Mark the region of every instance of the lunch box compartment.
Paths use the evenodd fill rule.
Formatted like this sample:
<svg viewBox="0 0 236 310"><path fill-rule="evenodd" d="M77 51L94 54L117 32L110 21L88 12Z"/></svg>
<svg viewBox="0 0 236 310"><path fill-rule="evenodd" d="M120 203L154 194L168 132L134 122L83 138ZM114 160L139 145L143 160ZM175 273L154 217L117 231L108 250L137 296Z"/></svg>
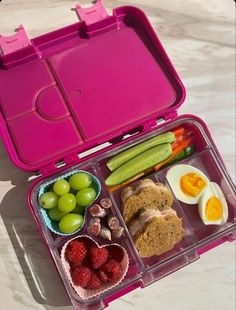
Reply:
<svg viewBox="0 0 236 310"><path fill-rule="evenodd" d="M110 296L117 293L117 292L121 291L139 281L140 281L142 273L139 266L134 259L131 253L127 247L125 248L128 254L130 266L122 282L116 286L105 292L100 294L99 295L87 300L84 300L77 295L70 283L68 278L65 273L61 260L60 256L61 250L63 246L70 238L62 238L60 245L54 245L50 244L49 249L50 249L50 253L52 257L56 267L61 277L63 284L66 289L70 299L73 305L76 309L88 309L91 307L97 309L101 309L105 307L105 300L111 298ZM99 242L99 245L102 245L106 243ZM123 243L119 245L121 245L125 247ZM81 233L77 236L82 235Z"/></svg>
<svg viewBox="0 0 236 310"><path fill-rule="evenodd" d="M97 168L104 182L111 172L110 172L106 165L106 162L117 154L137 144L152 138L165 132L171 131L178 127L182 127L186 129L186 131L191 132L193 137L193 144L195 149L194 154L196 154L207 148L211 146L211 143L207 136L201 123L193 116L187 117L180 117L173 121L169 122L170 121L159 124L158 121L151 131L139 133L129 136L121 136L117 147L115 147L109 150L109 145L107 152L104 148L104 153L96 156Z"/></svg>
<svg viewBox="0 0 236 310"><path fill-rule="evenodd" d="M201 244L212 241L216 238L218 238L221 233L231 228L235 223L236 214L235 207L235 194L232 189L230 185L230 181L225 173L225 169L224 168L217 157L215 152L213 148L209 147L203 151L192 156L191 157L177 163L178 164L185 164L190 165L199 169L209 178L210 182L214 182L218 184L222 190L226 199L228 207L229 214L227 222L223 225L205 225L202 221L198 213L198 209L197 205L192 205L180 202L183 211L187 217L190 224L198 240ZM167 168L161 173L166 174L171 167L171 166Z"/></svg>
<svg viewBox="0 0 236 310"><path fill-rule="evenodd" d="M147 270L153 270L158 268L158 267L166 262L173 260L177 256L185 255L185 253L192 250L196 244L197 240L191 227L179 203L173 194L174 200L172 207L176 212L178 216L182 219L183 223L184 235L183 239L171 250L159 256L154 256L147 258L142 259L144 265ZM143 180L147 178L150 179L156 183L161 183L165 185L166 184L166 180L165 176L161 173L154 173L148 176L144 176L139 180ZM127 187L124 187L111 195L120 211L120 215L122 218L122 209L121 192ZM135 181L131 184L134 185L140 181Z"/></svg>

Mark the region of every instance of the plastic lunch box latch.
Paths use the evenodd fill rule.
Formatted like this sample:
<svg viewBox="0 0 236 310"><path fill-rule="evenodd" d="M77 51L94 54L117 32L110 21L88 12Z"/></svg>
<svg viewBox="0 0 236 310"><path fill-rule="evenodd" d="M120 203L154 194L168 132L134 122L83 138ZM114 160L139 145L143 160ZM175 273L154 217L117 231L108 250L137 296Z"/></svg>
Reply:
<svg viewBox="0 0 236 310"><path fill-rule="evenodd" d="M31 45L31 43L25 30L23 26L24 25L20 25L15 34L11 36L4 36L0 35L0 42L1 54L4 55L4 56L14 52L20 49L25 48Z"/></svg>
<svg viewBox="0 0 236 310"><path fill-rule="evenodd" d="M94 5L94 6L87 8L82 8L79 3L76 6L76 12L81 21L84 21L86 24L88 26L95 23L100 21L109 16L103 4L102 0L97 0L97 1Z"/></svg>
<svg viewBox="0 0 236 310"><path fill-rule="evenodd" d="M32 44L23 25L21 25L16 29L16 33L10 36L4 36L0 34L0 63L2 62L3 65L7 67L11 67L15 64L19 62L22 62L22 60L27 58L27 60L36 58L40 58L40 54L36 51L36 49Z"/></svg>

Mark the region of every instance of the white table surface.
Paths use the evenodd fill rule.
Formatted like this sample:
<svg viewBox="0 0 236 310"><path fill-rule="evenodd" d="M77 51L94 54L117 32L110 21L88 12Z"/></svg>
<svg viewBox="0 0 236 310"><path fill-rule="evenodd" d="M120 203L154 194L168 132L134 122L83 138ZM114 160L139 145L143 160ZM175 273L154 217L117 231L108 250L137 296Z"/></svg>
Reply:
<svg viewBox="0 0 236 310"><path fill-rule="evenodd" d="M133 0L125 1L103 0L108 10L121 5L133 5L138 6L145 11L159 36L187 89L187 100L178 113L191 113L197 115L206 121L225 162L230 175L235 181L235 117L234 34L234 11L235 5L233 0ZM31 174L23 172L12 165L1 143L0 144L0 309L5 310L41 309L56 310L72 310L68 299L56 271L27 208L25 196L30 185L27 181ZM199 260L142 290L138 289L111 303L109 310L123 309L162 310L235 310L235 243L225 243L202 256ZM70 11L76 1L48 0L1 0L0 5L0 33L10 35L19 24L23 23L31 37L39 35L74 22L78 19L74 12ZM89 1L81 1L83 5Z"/></svg>

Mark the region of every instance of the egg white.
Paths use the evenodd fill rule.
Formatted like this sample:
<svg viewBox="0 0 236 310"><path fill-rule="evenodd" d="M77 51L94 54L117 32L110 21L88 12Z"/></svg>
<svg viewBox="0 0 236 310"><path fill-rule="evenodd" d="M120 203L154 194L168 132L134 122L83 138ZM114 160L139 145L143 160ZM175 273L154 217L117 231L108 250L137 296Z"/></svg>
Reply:
<svg viewBox="0 0 236 310"><path fill-rule="evenodd" d="M226 223L228 218L228 208L226 200L224 195L220 187L217 183L213 182L210 182L206 189L204 191L199 200L198 207L198 211L200 216L202 220L205 225L222 225ZM206 218L205 213L205 212L207 201L213 196L217 197L220 201L223 209L223 213L222 218L216 221L210 221Z"/></svg>
<svg viewBox="0 0 236 310"><path fill-rule="evenodd" d="M166 177L171 188L173 192L177 199L187 204L197 204L201 195L204 190L199 193L196 197L192 197L185 194L183 192L180 187L180 185L181 177L189 173L196 173L202 177L206 182L206 187L209 183L209 180L205 174L203 172L196 168L190 165L183 164L179 164L174 166L168 170Z"/></svg>

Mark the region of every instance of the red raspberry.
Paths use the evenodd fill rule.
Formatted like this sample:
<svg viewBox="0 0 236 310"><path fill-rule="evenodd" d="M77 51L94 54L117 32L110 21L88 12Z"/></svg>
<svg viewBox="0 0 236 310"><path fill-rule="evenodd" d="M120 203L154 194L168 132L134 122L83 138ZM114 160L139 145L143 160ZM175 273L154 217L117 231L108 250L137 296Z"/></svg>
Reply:
<svg viewBox="0 0 236 310"><path fill-rule="evenodd" d="M96 289L100 288L101 284L101 282L97 275L92 271L91 272L91 277L86 287L88 289Z"/></svg>
<svg viewBox="0 0 236 310"><path fill-rule="evenodd" d="M105 283L109 281L109 280L105 272L101 270L99 270L98 273L99 279L100 277L101 282Z"/></svg>
<svg viewBox="0 0 236 310"><path fill-rule="evenodd" d="M92 266L95 269L100 268L107 260L109 254L107 249L106 248L102 248L94 247L95 246L91 247L90 251Z"/></svg>
<svg viewBox="0 0 236 310"><path fill-rule="evenodd" d="M86 287L89 282L91 278L91 273L90 269L84 266L79 266L72 270L71 273L72 279L74 284L79 286L83 288Z"/></svg>
<svg viewBox="0 0 236 310"><path fill-rule="evenodd" d="M81 264L74 263L70 263L70 269L72 270L80 266Z"/></svg>
<svg viewBox="0 0 236 310"><path fill-rule="evenodd" d="M119 279L121 277L122 273L122 268L120 264L116 260L112 259L110 260L102 266L101 270L105 273L110 281L115 281Z"/></svg>
<svg viewBox="0 0 236 310"><path fill-rule="evenodd" d="M79 264L81 264L84 259L86 255L87 251L86 247L84 243L76 240L72 240L69 244L67 249L66 252L66 256L69 262Z"/></svg>

